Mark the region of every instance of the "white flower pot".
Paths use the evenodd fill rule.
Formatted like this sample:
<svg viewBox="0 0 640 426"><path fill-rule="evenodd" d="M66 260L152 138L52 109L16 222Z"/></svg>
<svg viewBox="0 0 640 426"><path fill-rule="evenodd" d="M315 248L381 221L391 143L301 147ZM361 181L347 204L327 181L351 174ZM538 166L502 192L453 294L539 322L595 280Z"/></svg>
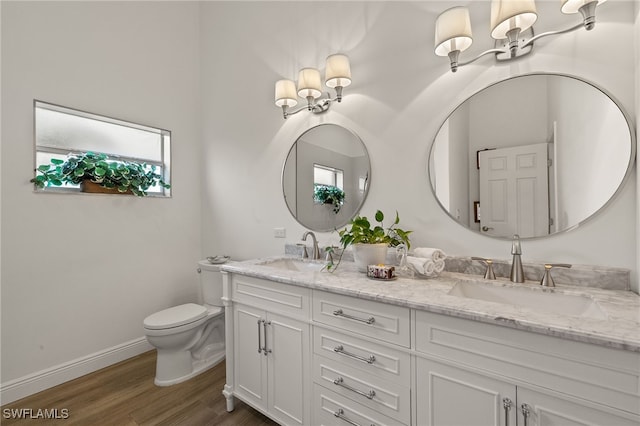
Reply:
<svg viewBox="0 0 640 426"><path fill-rule="evenodd" d="M386 243L372 244L362 244L353 244L353 249L354 261L358 269L358 271L366 273L368 265L385 264L388 246Z"/></svg>

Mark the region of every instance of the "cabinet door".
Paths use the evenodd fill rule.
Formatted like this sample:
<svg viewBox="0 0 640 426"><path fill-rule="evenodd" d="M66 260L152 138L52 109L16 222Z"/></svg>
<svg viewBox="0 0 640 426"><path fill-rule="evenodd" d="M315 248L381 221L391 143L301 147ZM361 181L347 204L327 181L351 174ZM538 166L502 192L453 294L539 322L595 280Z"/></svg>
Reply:
<svg viewBox="0 0 640 426"><path fill-rule="evenodd" d="M234 352L235 356L234 363L235 392L248 401L263 409L267 406L267 358L259 348L264 345L262 333L263 327L262 321L265 317L264 311L243 305L237 304L234 307Z"/></svg>
<svg viewBox="0 0 640 426"><path fill-rule="evenodd" d="M596 405L596 404L555 393L552 395L531 390L519 386L517 390L518 404L518 425L529 426L591 426L598 425L625 426L640 425L640 417L622 411ZM526 420L523 411L523 405L525 406Z"/></svg>
<svg viewBox="0 0 640 426"><path fill-rule="evenodd" d="M310 370L310 349L309 324L268 312L265 338L268 352L269 392L269 412L279 423L289 425L299 425L308 424L310 418L309 409L311 398L311 389L309 384Z"/></svg>
<svg viewBox="0 0 640 426"><path fill-rule="evenodd" d="M430 360L417 358L417 424L424 426L452 426L456 425L493 426L516 426L516 389L514 385L462 369L443 364Z"/></svg>

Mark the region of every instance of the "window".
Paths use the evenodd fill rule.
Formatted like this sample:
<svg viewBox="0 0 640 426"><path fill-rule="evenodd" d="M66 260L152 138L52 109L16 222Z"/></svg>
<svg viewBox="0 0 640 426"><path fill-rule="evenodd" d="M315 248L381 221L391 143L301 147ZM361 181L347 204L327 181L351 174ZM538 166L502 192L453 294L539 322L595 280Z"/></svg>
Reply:
<svg viewBox="0 0 640 426"><path fill-rule="evenodd" d="M340 189L344 189L343 186L344 171L334 168L317 164L314 164L314 184L318 185L334 186Z"/></svg>
<svg viewBox="0 0 640 426"><path fill-rule="evenodd" d="M35 100L34 105L35 139L35 168L51 164L51 160L65 160L70 155L79 155L90 152L107 155L109 162L121 163L139 163L145 171L153 170L166 184L170 186L170 151L171 135L170 131L150 127L76 110ZM48 192L80 192L80 184L62 182L59 186L48 183L41 189ZM153 196L170 197L170 189L156 184L146 190L147 195Z"/></svg>

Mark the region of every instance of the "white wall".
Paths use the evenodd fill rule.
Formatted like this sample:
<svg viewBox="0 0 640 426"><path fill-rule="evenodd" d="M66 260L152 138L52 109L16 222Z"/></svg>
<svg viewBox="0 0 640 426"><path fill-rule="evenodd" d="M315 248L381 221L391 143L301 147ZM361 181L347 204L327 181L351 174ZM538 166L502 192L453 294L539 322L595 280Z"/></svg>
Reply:
<svg viewBox="0 0 640 426"><path fill-rule="evenodd" d="M636 75L635 80L635 87L636 101L635 99L636 117L635 121L636 129L636 141L640 140L640 2L635 2L635 23L634 27L635 53L635 65L634 67ZM636 271L640 270L640 173L637 173L637 167L636 165L637 185L636 206L636 215L637 219L636 226L636 263L637 267ZM636 153L636 163L638 157ZM638 272L635 276L638 277Z"/></svg>
<svg viewBox="0 0 640 426"><path fill-rule="evenodd" d="M526 72L555 72L575 75L597 84L612 93L631 116L635 116L634 73L633 43L634 33L633 2L611 0L598 8L598 24L593 32L581 31L539 41L532 56L506 64L498 64L486 57L451 74L446 59L432 54L434 20L452 2L279 2L205 3L202 10L202 64L203 80L203 156L205 160L203 249L205 254L226 253L242 259L282 253L284 241L273 237L273 227L286 227L288 242L297 243L304 230L289 214L281 194L280 170L291 144L305 129L322 122L341 124L358 133L366 145L372 160L371 189L361 213L371 216L378 208L390 215L398 209L403 227L414 230L414 246L438 246L453 254L509 258L510 242L481 236L459 226L440 209L429 187L426 170L429 147L442 121L464 99L490 83ZM636 218L636 180L634 175L603 213L574 231L544 239L523 242L524 262L549 261L616 266L633 269L634 285L637 291ZM337 51L350 55L354 83L345 89L344 101L320 117L302 113L285 120L273 102L273 83L280 78L295 78L298 69L305 66L323 67L324 57ZM561 15L556 2L541 2L538 6L541 16L536 32L572 25L579 17ZM484 21L475 23L475 43L465 58L491 47L490 37L485 31L489 17L489 2L466 2ZM320 242L337 241L335 233L320 234Z"/></svg>
<svg viewBox="0 0 640 426"><path fill-rule="evenodd" d="M150 313L175 304L197 299L196 263L201 256L200 158L199 49L199 5L194 3L140 2L2 2L2 252L2 393L13 381L134 341L143 342L142 320ZM33 175L33 98L70 107L172 130L172 199L142 199L126 196L35 194L29 180Z"/></svg>

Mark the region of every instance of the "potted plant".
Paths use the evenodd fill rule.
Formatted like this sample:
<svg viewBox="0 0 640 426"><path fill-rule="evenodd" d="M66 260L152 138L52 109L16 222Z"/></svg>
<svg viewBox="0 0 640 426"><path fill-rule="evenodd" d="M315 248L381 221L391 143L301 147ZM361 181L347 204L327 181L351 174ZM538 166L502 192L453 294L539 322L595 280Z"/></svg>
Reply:
<svg viewBox="0 0 640 426"><path fill-rule="evenodd" d="M145 196L150 187L159 185L169 190L170 185L166 183L161 175L155 172L157 166L122 160L110 160L106 154L100 153L87 152L79 154L69 154L65 160L57 159L51 159L51 163L38 166L36 170L40 174L30 180L39 188L44 188L48 186L60 186L67 183L75 185L84 185L97 184L103 188L110 189L117 193L132 193L138 196Z"/></svg>
<svg viewBox="0 0 640 426"><path fill-rule="evenodd" d="M333 204L333 212L337 214L340 210L344 202L345 194L343 190L335 186L329 185L318 184L314 184L314 202L321 204Z"/></svg>
<svg viewBox="0 0 640 426"><path fill-rule="evenodd" d="M390 226L385 228L383 223L384 215L382 211L377 210L375 216L375 221L380 224L373 227L367 217L361 216L357 216L349 222L350 227L339 231L340 240L343 251L349 246L353 246L354 259L359 271L366 272L368 264L383 264L385 261L388 247L394 247L404 243L408 249L410 246L409 234L413 231L406 231L397 227L400 220L397 210L394 222ZM338 266L336 264L333 269Z"/></svg>

